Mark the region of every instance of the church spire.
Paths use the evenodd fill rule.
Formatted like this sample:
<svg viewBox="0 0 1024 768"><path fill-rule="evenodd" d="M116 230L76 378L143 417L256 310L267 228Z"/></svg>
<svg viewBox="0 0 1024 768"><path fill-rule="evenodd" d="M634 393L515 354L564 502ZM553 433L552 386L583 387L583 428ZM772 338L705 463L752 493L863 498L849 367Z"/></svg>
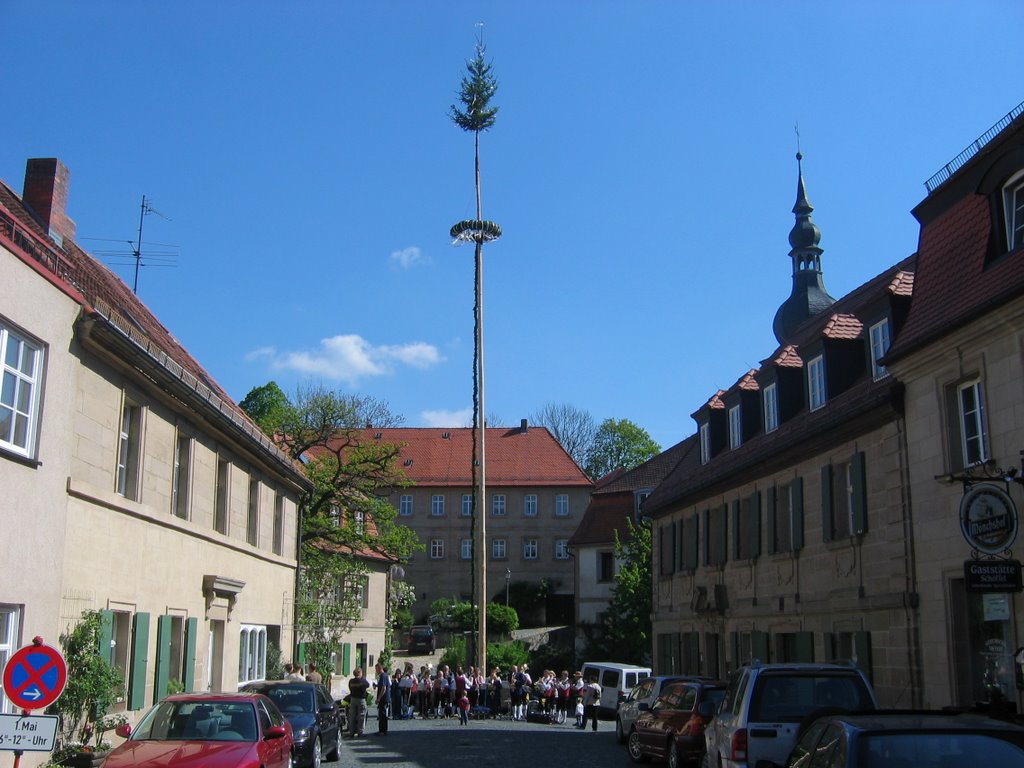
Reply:
<svg viewBox="0 0 1024 768"><path fill-rule="evenodd" d="M792 292L776 313L773 324L773 331L779 343L783 345L802 322L825 309L836 301L825 291L821 267L821 256L823 251L819 246L821 234L811 215L814 209L807 198L806 187L802 171L802 154L798 150L796 157L798 164L798 178L796 202L792 210L795 216L795 223L789 234L790 252L792 267Z"/></svg>

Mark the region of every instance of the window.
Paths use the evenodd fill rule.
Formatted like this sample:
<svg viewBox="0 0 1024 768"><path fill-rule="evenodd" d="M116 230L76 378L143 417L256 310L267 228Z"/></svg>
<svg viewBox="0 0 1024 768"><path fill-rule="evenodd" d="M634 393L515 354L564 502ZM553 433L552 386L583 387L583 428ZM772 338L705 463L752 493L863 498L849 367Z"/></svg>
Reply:
<svg viewBox="0 0 1024 768"><path fill-rule="evenodd" d="M272 551L279 555L283 554L284 526L284 497L280 492L276 492L275 495L273 525L273 530Z"/></svg>
<svg viewBox="0 0 1024 768"><path fill-rule="evenodd" d="M39 403L43 355L41 346L16 333L6 325L0 323L0 353L2 381L0 388L0 446L23 456L32 456L35 451L39 417Z"/></svg>
<svg viewBox="0 0 1024 768"><path fill-rule="evenodd" d="M12 606L0 606L0 669L4 669L13 653L19 648L19 629L21 614L21 608ZM17 714L17 710L6 697L2 689L2 681L0 681L0 713L11 714Z"/></svg>
<svg viewBox="0 0 1024 768"><path fill-rule="evenodd" d="M248 543L254 546L258 546L259 528L259 498L260 494L259 479L252 477L249 481L246 534Z"/></svg>
<svg viewBox="0 0 1024 768"><path fill-rule="evenodd" d="M1013 176L1003 188L1004 200L1004 209L1006 221L1008 250L1012 251L1024 246L1024 171L1020 171Z"/></svg>
<svg viewBox="0 0 1024 768"><path fill-rule="evenodd" d="M707 522L705 526L706 538L706 564L714 566L726 564L728 557L727 535L728 525L728 507L724 504L719 507L706 511Z"/></svg>
<svg viewBox="0 0 1024 768"><path fill-rule="evenodd" d="M534 560L538 558L538 541L534 538L523 539L523 560Z"/></svg>
<svg viewBox="0 0 1024 768"><path fill-rule="evenodd" d="M825 465L822 469L822 505L823 541L829 541L842 539L867 532L866 488L865 481L866 461L864 452L857 452L848 461Z"/></svg>
<svg viewBox="0 0 1024 768"><path fill-rule="evenodd" d="M399 512L400 516L412 516L413 512L413 496L410 494L405 494L400 496Z"/></svg>
<svg viewBox="0 0 1024 768"><path fill-rule="evenodd" d="M742 430L740 406L737 405L730 408L728 412L729 422L729 431L730 449L737 449L742 443Z"/></svg>
<svg viewBox="0 0 1024 768"><path fill-rule="evenodd" d="M443 495L432 495L431 500L431 516L444 516L444 502L445 500Z"/></svg>
<svg viewBox="0 0 1024 768"><path fill-rule="evenodd" d="M556 539L554 543L554 558L557 560L567 560L570 556L568 543L568 539Z"/></svg>
<svg viewBox="0 0 1024 768"><path fill-rule="evenodd" d="M465 538L460 540L460 558L463 560L471 560L473 555L472 539Z"/></svg>
<svg viewBox="0 0 1024 768"><path fill-rule="evenodd" d="M824 372L824 364L823 357L820 355L809 361L807 368L808 386L808 398L810 410L815 410L824 406L826 402L826 394Z"/></svg>
<svg viewBox="0 0 1024 768"><path fill-rule="evenodd" d="M565 517L569 516L569 498L567 494L559 494L555 496L555 517Z"/></svg>
<svg viewBox="0 0 1024 768"><path fill-rule="evenodd" d="M217 462L217 469L215 493L215 501L214 524L215 530L222 534L228 534L229 486L229 462L224 458L218 455Z"/></svg>
<svg viewBox="0 0 1024 768"><path fill-rule="evenodd" d="M496 516L502 516L506 514L506 499L504 494L494 494L492 497L492 514Z"/></svg>
<svg viewBox="0 0 1024 768"><path fill-rule="evenodd" d="M680 546L681 550L679 560L681 571L694 571L698 566L699 536L699 519L697 515L693 515L683 520Z"/></svg>
<svg viewBox="0 0 1024 768"><path fill-rule="evenodd" d="M116 476L116 492L128 499L138 500L139 488L138 489L141 437L141 407L125 397L122 410L118 449L118 460Z"/></svg>
<svg viewBox="0 0 1024 768"><path fill-rule="evenodd" d="M869 330L870 339L872 374L875 381L888 375L886 367L879 362L889 349L890 343L890 332L888 318L883 320L871 326Z"/></svg>
<svg viewBox="0 0 1024 768"><path fill-rule="evenodd" d="M444 539L436 538L430 540L430 558L435 560L444 559Z"/></svg>
<svg viewBox="0 0 1024 768"><path fill-rule="evenodd" d="M179 432L175 446L171 501L172 513L179 518L188 519L190 491L191 457L192 440L190 436Z"/></svg>
<svg viewBox="0 0 1024 768"><path fill-rule="evenodd" d="M524 498L523 515L529 517L533 517L537 516L538 505L537 504L537 495L533 494L526 494Z"/></svg>
<svg viewBox="0 0 1024 768"><path fill-rule="evenodd" d="M634 492L634 519L639 522L643 502L651 495L652 489L646 488Z"/></svg>
<svg viewBox="0 0 1024 768"><path fill-rule="evenodd" d="M699 426L700 464L706 464L710 459L710 428L708 422L702 422Z"/></svg>
<svg viewBox="0 0 1024 768"><path fill-rule="evenodd" d="M242 624L240 630L238 681L240 685L252 681L265 679L266 673L267 630L265 626L248 625Z"/></svg>
<svg viewBox="0 0 1024 768"><path fill-rule="evenodd" d="M473 494L462 494L461 515L464 517L471 517L473 512Z"/></svg>
<svg viewBox="0 0 1024 768"><path fill-rule="evenodd" d="M959 422L961 429L961 444L963 461L965 468L988 460L986 425L983 396L980 380L976 379L960 385L957 390L959 413Z"/></svg>
<svg viewBox="0 0 1024 768"><path fill-rule="evenodd" d="M792 526L792 495L793 491L791 483L775 488L774 510L770 510L772 518L770 523L773 527L774 534L771 543L773 553L789 552L793 549Z"/></svg>
<svg viewBox="0 0 1024 768"><path fill-rule="evenodd" d="M734 539L734 557L739 560L748 560L760 556L760 493L756 491L749 496L733 502L734 523L733 527Z"/></svg>
<svg viewBox="0 0 1024 768"><path fill-rule="evenodd" d="M614 553L610 551L603 551L598 553L598 560L597 564L598 568L597 579L598 583L607 583L613 581L615 573L614 560Z"/></svg>
<svg viewBox="0 0 1024 768"><path fill-rule="evenodd" d="M766 433L776 430L779 424L778 415L778 395L777 386L774 382L767 385L763 391L763 399L764 429Z"/></svg>
<svg viewBox="0 0 1024 768"><path fill-rule="evenodd" d="M497 560L502 560L507 558L507 545L505 539L494 539L492 542L492 559Z"/></svg>
<svg viewBox="0 0 1024 768"><path fill-rule="evenodd" d="M848 538L851 532L852 488L849 462L831 466L832 503L830 509L825 511L831 518L832 534L830 538L835 539Z"/></svg>
<svg viewBox="0 0 1024 768"><path fill-rule="evenodd" d="M362 536L365 530L365 511L361 509L357 509L352 512L352 521L353 529L356 534Z"/></svg>

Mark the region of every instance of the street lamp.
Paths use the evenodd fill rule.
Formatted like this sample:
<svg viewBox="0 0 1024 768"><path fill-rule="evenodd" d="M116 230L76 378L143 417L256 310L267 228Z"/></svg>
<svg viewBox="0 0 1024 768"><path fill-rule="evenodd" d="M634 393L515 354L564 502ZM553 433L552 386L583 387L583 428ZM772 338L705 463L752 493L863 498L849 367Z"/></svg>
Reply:
<svg viewBox="0 0 1024 768"><path fill-rule="evenodd" d="M509 589L511 574L511 570L508 568L506 568L505 578L506 594L506 607L509 607Z"/></svg>

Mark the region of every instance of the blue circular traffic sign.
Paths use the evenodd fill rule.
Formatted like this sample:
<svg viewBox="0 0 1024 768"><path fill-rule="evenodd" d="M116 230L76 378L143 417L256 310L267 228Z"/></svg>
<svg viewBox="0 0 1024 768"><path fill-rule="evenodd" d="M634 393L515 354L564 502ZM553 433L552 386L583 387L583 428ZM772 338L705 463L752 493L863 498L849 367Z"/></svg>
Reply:
<svg viewBox="0 0 1024 768"><path fill-rule="evenodd" d="M10 658L3 671L3 686L6 697L16 706L26 710L42 709L53 703L62 693L67 681L67 668L64 658L58 650L40 642L20 649Z"/></svg>

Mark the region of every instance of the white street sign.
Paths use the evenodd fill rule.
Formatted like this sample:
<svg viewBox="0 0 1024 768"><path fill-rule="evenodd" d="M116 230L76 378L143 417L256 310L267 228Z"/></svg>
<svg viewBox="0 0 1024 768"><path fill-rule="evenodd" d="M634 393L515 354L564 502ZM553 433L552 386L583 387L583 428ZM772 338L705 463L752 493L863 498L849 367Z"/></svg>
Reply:
<svg viewBox="0 0 1024 768"><path fill-rule="evenodd" d="M49 752L54 749L57 728L59 717L42 715L34 716L26 716L14 714L0 714L0 750L42 751Z"/></svg>

